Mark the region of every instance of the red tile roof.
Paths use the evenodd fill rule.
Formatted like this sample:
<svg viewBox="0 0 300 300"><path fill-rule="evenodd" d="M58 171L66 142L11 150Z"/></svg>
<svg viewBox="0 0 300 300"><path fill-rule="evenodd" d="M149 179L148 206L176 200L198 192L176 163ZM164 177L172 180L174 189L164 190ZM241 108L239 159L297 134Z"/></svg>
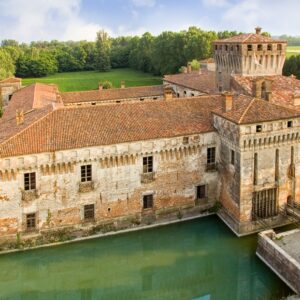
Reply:
<svg viewBox="0 0 300 300"><path fill-rule="evenodd" d="M222 111L213 112L237 124L249 124L254 123L271 121L284 119L288 119L296 117L300 117L300 112L278 105L269 102L265 100L254 98L248 96L242 95L233 97L233 106L231 110L227 112Z"/></svg>
<svg viewBox="0 0 300 300"><path fill-rule="evenodd" d="M232 78L233 82L233 86L238 86L242 93L249 95L252 95L252 91L255 80L259 79L264 78L272 81L271 90L272 94L272 98L271 102L276 104L285 106L294 109L300 110L300 107L294 106L293 101L294 96L300 94L300 80L299 80L292 76L289 77L280 75L268 76L249 76L233 75Z"/></svg>
<svg viewBox="0 0 300 300"><path fill-rule="evenodd" d="M59 108L49 113L16 135L11 136L8 140L4 141L0 144L0 156L4 157L79 148L114 144L137 141L188 135L193 134L214 131L211 121L211 110L217 111L221 109L221 104L222 100L220 96L215 97L205 96L207 97L175 99L171 101L150 102L114 105L91 106ZM3 131L3 124L0 123L0 131Z"/></svg>
<svg viewBox="0 0 300 300"><path fill-rule="evenodd" d="M250 33L246 33L248 34L242 34L228 38L214 41L213 44L217 44L234 43L287 43L287 41L283 40L279 40L272 38L264 36L260 34Z"/></svg>
<svg viewBox="0 0 300 300"><path fill-rule="evenodd" d="M131 99L146 97L154 97L163 96L164 92L164 88L163 85L159 85L155 86L145 86L122 88L106 89L100 90L96 90L77 92L69 92L61 93L62 99L65 104L72 104L76 103L104 101L112 100Z"/></svg>
<svg viewBox="0 0 300 300"><path fill-rule="evenodd" d="M3 120L14 118L17 110L21 110L25 113L33 109L38 109L49 105L50 104L63 105L59 96L57 87L54 85L49 85L37 83L23 88L14 93L11 100L5 110L2 118Z"/></svg>
<svg viewBox="0 0 300 300"><path fill-rule="evenodd" d="M195 71L190 73L184 73L172 75L165 75L163 79L164 81L178 85L187 88L202 92L203 93L212 93L216 91L215 78L215 72L210 71L202 70L200 74L199 71Z"/></svg>

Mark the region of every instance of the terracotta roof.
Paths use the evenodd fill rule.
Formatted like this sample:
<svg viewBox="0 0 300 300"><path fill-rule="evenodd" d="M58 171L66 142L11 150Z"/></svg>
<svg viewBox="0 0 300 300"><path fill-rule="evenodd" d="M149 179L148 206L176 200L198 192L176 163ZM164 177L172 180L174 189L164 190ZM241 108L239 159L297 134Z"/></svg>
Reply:
<svg viewBox="0 0 300 300"><path fill-rule="evenodd" d="M11 78L7 78L5 79L0 81L0 86L1 84L12 83L21 83L22 79L21 78L13 77L9 77Z"/></svg>
<svg viewBox="0 0 300 300"><path fill-rule="evenodd" d="M172 75L165 75L163 79L165 81L191 89L199 91L203 93L212 93L216 91L215 78L215 72L202 70L200 74L199 71L195 71L190 73L183 73Z"/></svg>
<svg viewBox="0 0 300 300"><path fill-rule="evenodd" d="M204 97L175 99L171 101L149 102L128 104L59 108L49 113L16 135L5 141L0 146L0 156L5 157L78 148L122 143L143 140L148 140L160 138L165 138L214 131L211 121L211 110L217 111L221 110L222 102L221 96L206 96ZM0 131L3 131L3 124L0 123Z"/></svg>
<svg viewBox="0 0 300 300"><path fill-rule="evenodd" d="M280 75L268 76L249 76L233 75L232 78L234 86L238 85L241 88L242 92L248 95L252 95L252 91L255 80L259 79L264 78L272 81L271 89L272 93L272 98L271 102L277 104L285 106L294 109L300 110L300 107L294 106L293 101L294 96L300 94L300 81L293 76L288 77Z"/></svg>
<svg viewBox="0 0 300 300"><path fill-rule="evenodd" d="M3 117L4 120L14 118L17 110L21 110L25 113L33 109L41 108L49 105L50 104L54 104L61 105L61 100L58 94L58 88L54 85L49 85L37 83L23 88L14 93L9 103L4 112Z"/></svg>
<svg viewBox="0 0 300 300"><path fill-rule="evenodd" d="M228 38L214 41L213 44L226 43L287 43L287 41L283 40L279 40L261 35L262 34L248 33L246 34L242 34Z"/></svg>
<svg viewBox="0 0 300 300"><path fill-rule="evenodd" d="M146 86L134 87L122 88L108 89L87 91L77 92L69 92L61 93L62 99L65 104L70 104L75 103L95 101L101 101L127 99L139 98L144 97L148 97L163 96L164 92L164 88L163 85L157 85L155 86Z"/></svg>
<svg viewBox="0 0 300 300"><path fill-rule="evenodd" d="M300 117L300 112L278 105L269 102L265 100L254 98L248 96L242 95L233 97L233 106L231 110L227 112L213 112L237 124L247 124L263 122Z"/></svg>

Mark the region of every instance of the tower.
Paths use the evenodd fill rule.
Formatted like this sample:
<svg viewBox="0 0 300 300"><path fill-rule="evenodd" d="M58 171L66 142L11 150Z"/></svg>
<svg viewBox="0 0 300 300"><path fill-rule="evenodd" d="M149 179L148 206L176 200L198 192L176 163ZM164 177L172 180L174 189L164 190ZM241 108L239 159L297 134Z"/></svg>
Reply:
<svg viewBox="0 0 300 300"><path fill-rule="evenodd" d="M236 74L246 76L264 76L281 75L284 62L287 42L286 41L274 39L261 34L261 27L255 28L256 33L242 34L229 38L215 41L213 44L214 54L216 65L216 84L219 91L230 90L230 76Z"/></svg>

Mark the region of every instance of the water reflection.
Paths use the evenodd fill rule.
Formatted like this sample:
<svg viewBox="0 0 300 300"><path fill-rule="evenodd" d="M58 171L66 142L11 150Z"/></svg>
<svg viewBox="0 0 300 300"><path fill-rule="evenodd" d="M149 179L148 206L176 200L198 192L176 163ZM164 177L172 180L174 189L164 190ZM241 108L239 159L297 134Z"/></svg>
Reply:
<svg viewBox="0 0 300 300"><path fill-rule="evenodd" d="M282 295L287 295L290 291L278 278L255 257L256 236L238 239L215 217L210 217L189 222L148 230L53 248L43 249L0 257L0 299L76 299L84 300L97 299L198 299L204 300L223 299L280 299Z"/></svg>

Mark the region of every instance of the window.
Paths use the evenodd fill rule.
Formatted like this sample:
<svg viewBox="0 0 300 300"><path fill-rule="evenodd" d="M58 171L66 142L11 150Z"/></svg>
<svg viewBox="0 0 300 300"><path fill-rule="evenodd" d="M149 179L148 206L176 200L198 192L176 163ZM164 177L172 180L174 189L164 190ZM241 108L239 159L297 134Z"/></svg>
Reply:
<svg viewBox="0 0 300 300"><path fill-rule="evenodd" d="M188 144L189 142L189 137L183 137L183 144Z"/></svg>
<svg viewBox="0 0 300 300"><path fill-rule="evenodd" d="M88 182L92 181L92 166L90 165L84 165L82 166L81 167L81 182Z"/></svg>
<svg viewBox="0 0 300 300"><path fill-rule="evenodd" d="M143 157L143 173L149 173L153 172L153 156L146 156L148 157Z"/></svg>
<svg viewBox="0 0 300 300"><path fill-rule="evenodd" d="M84 205L84 220L90 220L94 219L95 215L95 205L93 204L89 204L91 205Z"/></svg>
<svg viewBox="0 0 300 300"><path fill-rule="evenodd" d="M282 44L277 44L277 50L280 51L282 50Z"/></svg>
<svg viewBox="0 0 300 300"><path fill-rule="evenodd" d="M184 95L188 94L186 93L188 92L184 91Z"/></svg>
<svg viewBox="0 0 300 300"><path fill-rule="evenodd" d="M159 98L157 97L153 97L153 100L157 100Z"/></svg>
<svg viewBox="0 0 300 300"><path fill-rule="evenodd" d="M288 129L289 128L293 127L293 121L288 121L287 124Z"/></svg>
<svg viewBox="0 0 300 300"><path fill-rule="evenodd" d="M215 46L215 50L219 49L218 48L216 44Z"/></svg>
<svg viewBox="0 0 300 300"><path fill-rule="evenodd" d="M204 185L200 185L196 187L196 196L197 200L205 199L206 197L206 186Z"/></svg>
<svg viewBox="0 0 300 300"><path fill-rule="evenodd" d="M24 176L24 190L26 191L31 190L35 190L36 188L36 176L35 172L31 172L33 173L25 173Z"/></svg>
<svg viewBox="0 0 300 300"><path fill-rule="evenodd" d="M140 98L140 101L144 101L144 98Z"/></svg>
<svg viewBox="0 0 300 300"><path fill-rule="evenodd" d="M177 95L178 99L180 96L180 94L178 92Z"/></svg>
<svg viewBox="0 0 300 300"><path fill-rule="evenodd" d="M252 51L252 45L247 45L247 49L248 51Z"/></svg>
<svg viewBox="0 0 300 300"><path fill-rule="evenodd" d="M233 150L231 150L231 156L230 161L232 165L235 165L235 151Z"/></svg>
<svg viewBox="0 0 300 300"><path fill-rule="evenodd" d="M225 50L228 51L228 45L225 45Z"/></svg>
<svg viewBox="0 0 300 300"><path fill-rule="evenodd" d="M143 198L143 209L148 209L153 207L153 194L148 194L150 195L144 195Z"/></svg>
<svg viewBox="0 0 300 300"><path fill-rule="evenodd" d="M13 95L12 94L8 96L8 101L10 101Z"/></svg>
<svg viewBox="0 0 300 300"><path fill-rule="evenodd" d="M256 132L262 132L262 125L257 125L256 128Z"/></svg>
<svg viewBox="0 0 300 300"><path fill-rule="evenodd" d="M32 214L27 214L26 217L26 229L29 230L34 230L36 227L36 214L34 213L30 213Z"/></svg>
<svg viewBox="0 0 300 300"><path fill-rule="evenodd" d="M270 44L267 45L267 50L270 51L272 50L272 45Z"/></svg>
<svg viewBox="0 0 300 300"><path fill-rule="evenodd" d="M263 49L262 45L260 44L258 44L257 49L258 51L262 51Z"/></svg>
<svg viewBox="0 0 300 300"><path fill-rule="evenodd" d="M191 93L191 97L194 97L194 93Z"/></svg>
<svg viewBox="0 0 300 300"><path fill-rule="evenodd" d="M207 164L214 164L215 162L215 152L216 148L214 147L210 147L212 148L208 148L207 151Z"/></svg>
<svg viewBox="0 0 300 300"><path fill-rule="evenodd" d="M239 51L240 50L240 46L238 45L236 45L236 50Z"/></svg>
<svg viewBox="0 0 300 300"><path fill-rule="evenodd" d="M96 105L96 102L92 102L91 105Z"/></svg>

